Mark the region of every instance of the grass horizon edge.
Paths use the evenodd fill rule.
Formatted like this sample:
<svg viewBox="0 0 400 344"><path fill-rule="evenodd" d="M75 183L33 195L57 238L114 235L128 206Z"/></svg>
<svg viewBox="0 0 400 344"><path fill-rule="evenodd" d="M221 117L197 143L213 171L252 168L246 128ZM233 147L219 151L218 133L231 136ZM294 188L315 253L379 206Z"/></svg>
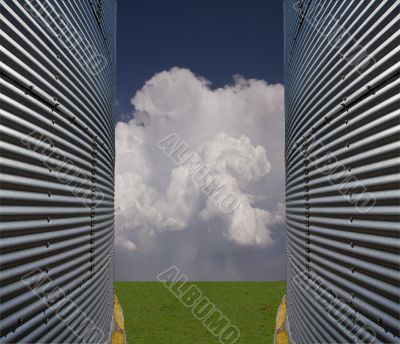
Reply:
<svg viewBox="0 0 400 344"><path fill-rule="evenodd" d="M193 316L190 309L186 308L170 291L162 282L150 281L141 281L135 282L122 281L114 283L115 292L123 308L127 338L127 343L152 343L156 344L161 343L198 344L219 343L218 338L214 336L203 326L202 322ZM194 284L198 286L204 296L208 297L216 306L232 323L240 329L240 339L234 343L272 343L274 334L275 321L277 309L286 289L286 281L256 281L252 282L242 281L238 282L230 281L217 282L213 281L191 281L187 283L187 287Z"/></svg>

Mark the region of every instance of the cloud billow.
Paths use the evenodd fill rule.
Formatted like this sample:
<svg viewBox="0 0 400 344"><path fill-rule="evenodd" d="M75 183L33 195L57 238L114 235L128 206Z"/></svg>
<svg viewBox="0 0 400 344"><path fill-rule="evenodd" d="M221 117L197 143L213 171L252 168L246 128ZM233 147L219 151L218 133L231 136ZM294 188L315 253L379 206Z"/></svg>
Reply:
<svg viewBox="0 0 400 344"><path fill-rule="evenodd" d="M154 75L131 100L134 110L132 118L129 122L119 122L116 126L116 244L118 249L126 251L153 250L157 245L157 236L163 237L166 233L181 231L220 231L218 238L243 247L267 247L274 243L272 228L282 222L284 179L283 141L284 133L283 85L270 85L264 81L234 76L234 84L213 90L208 81L195 75L188 69L175 68ZM173 133L185 147L185 153L198 156L210 175L221 183L241 201L232 213L222 211L214 201L201 188L185 164L176 164L161 146L156 144ZM201 178L199 171L196 178Z"/></svg>

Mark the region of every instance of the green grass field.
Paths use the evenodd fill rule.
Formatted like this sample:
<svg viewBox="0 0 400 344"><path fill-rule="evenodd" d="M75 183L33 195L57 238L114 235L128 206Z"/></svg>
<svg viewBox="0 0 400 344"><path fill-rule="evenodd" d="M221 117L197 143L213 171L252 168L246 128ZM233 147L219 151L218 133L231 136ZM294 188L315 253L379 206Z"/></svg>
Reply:
<svg viewBox="0 0 400 344"><path fill-rule="evenodd" d="M191 310L186 308L162 283L154 282L115 282L115 292L119 299L123 309L128 344L199 344L218 343L217 338L210 334L203 324L192 315ZM273 339L276 311L285 292L286 282L195 282L194 284L201 290L202 294L210 299L234 325L240 329L240 338L236 343L243 344L272 343Z"/></svg>

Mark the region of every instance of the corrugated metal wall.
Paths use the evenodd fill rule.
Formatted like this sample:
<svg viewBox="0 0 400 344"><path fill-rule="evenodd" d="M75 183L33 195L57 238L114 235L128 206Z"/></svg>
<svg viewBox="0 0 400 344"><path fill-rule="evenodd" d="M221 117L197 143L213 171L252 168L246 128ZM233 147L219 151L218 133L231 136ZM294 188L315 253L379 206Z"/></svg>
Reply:
<svg viewBox="0 0 400 344"><path fill-rule="evenodd" d="M1 146L1 238L0 343L35 342L48 343L109 342L113 313L114 160L115 54L116 0L77 0L73 1L51 0L1 0L1 106L0 110Z"/></svg>
<svg viewBox="0 0 400 344"><path fill-rule="evenodd" d="M399 152L400 147L399 72L399 0L341 1L302 1L286 0L284 4L285 12L285 96L286 118L286 155L288 287L287 293L289 334L293 343L400 343L399 270L400 231Z"/></svg>

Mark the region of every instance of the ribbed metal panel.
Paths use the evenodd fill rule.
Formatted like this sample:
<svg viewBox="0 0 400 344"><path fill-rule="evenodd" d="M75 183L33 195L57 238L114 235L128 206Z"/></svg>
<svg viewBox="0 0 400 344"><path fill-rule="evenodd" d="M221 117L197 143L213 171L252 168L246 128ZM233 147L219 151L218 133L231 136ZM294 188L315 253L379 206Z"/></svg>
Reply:
<svg viewBox="0 0 400 344"><path fill-rule="evenodd" d="M292 343L400 343L400 277L399 270L400 254L400 195L399 188L400 142L399 49L400 2L395 0L343 1L324 0L318 1L285 0L285 96L286 118L286 169L288 284L287 292L288 326Z"/></svg>
<svg viewBox="0 0 400 344"><path fill-rule="evenodd" d="M0 69L1 85L0 131L1 135L0 180L1 185L0 266L0 343L44 343L109 342L113 313L113 247L114 223L114 141L116 0L77 1L45 0L2 0L0 17L1 25Z"/></svg>

